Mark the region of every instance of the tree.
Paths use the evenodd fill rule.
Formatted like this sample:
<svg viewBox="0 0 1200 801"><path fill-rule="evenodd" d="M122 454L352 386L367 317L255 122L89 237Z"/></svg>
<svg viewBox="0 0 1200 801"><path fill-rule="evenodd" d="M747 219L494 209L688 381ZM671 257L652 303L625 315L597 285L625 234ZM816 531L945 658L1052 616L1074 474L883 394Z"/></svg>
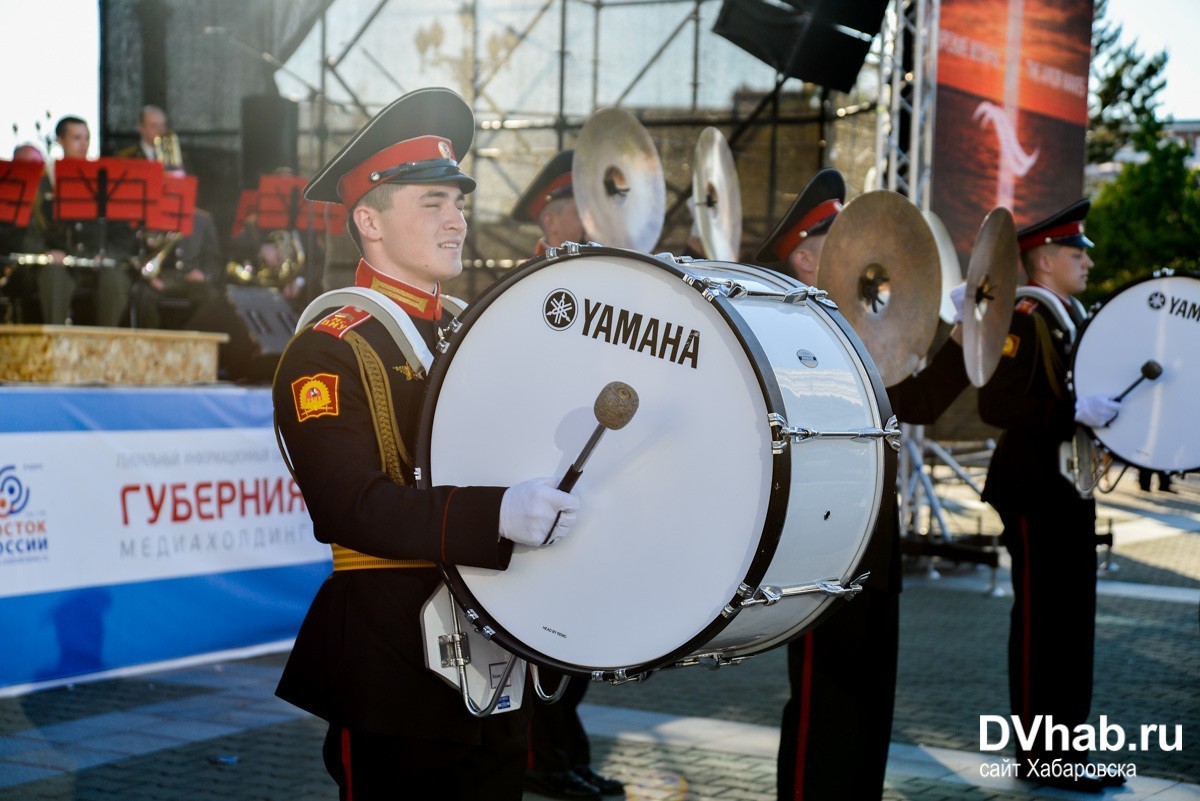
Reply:
<svg viewBox="0 0 1200 801"><path fill-rule="evenodd" d="M1091 88L1088 105L1087 161L1094 164L1110 162L1118 150L1130 140L1133 131L1146 117L1153 118L1160 103L1157 96L1166 84L1164 72L1168 57L1166 50L1147 57L1138 49L1137 42L1122 43L1123 26L1106 19L1108 0L1097 0L1094 11L1092 37Z"/></svg>
<svg viewBox="0 0 1200 801"><path fill-rule="evenodd" d="M1188 169L1189 147L1165 133L1163 123L1149 116L1132 135L1133 146L1148 157L1145 162L1126 164L1116 178L1101 188L1088 214L1087 233L1096 244L1090 254L1094 262L1086 300L1095 300L1156 269L1200 270L1200 170Z"/></svg>

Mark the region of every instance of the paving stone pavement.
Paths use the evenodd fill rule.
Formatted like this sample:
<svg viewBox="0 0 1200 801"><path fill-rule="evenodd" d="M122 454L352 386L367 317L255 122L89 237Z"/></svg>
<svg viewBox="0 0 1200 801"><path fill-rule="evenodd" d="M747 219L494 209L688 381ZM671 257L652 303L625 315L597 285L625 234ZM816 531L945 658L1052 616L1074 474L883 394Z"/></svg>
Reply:
<svg viewBox="0 0 1200 801"><path fill-rule="evenodd" d="M86 801L304 801L337 798L318 758L325 725L273 697L272 690L286 655L277 653L66 686L0 700L0 801L55 799ZM1126 801L1200 799L1200 751L1193 742L1200 732L1200 487L1188 480L1172 496L1147 496L1123 486L1102 502L1101 519L1113 518L1117 571L1104 574L1098 606L1094 713L1132 732L1144 723L1181 727L1184 748L1120 754L1120 761L1136 763L1137 775L1126 788L1104 795ZM1009 599L989 592L992 577L986 568L945 563L912 563L901 600L901 649L893 738L885 797L889 801L1005 801L1094 797L1036 788L1009 778L980 775L999 771L1012 751L984 754L979 750L979 715L1007 713L1004 655ZM783 650L775 650L713 673L697 668L660 672L642 685L592 685L581 709L599 769L627 781L627 799L749 800L773 798L778 717L787 692ZM945 487L947 513L964 532L995 525L963 488ZM1003 591L1008 577L1002 565L995 585Z"/></svg>

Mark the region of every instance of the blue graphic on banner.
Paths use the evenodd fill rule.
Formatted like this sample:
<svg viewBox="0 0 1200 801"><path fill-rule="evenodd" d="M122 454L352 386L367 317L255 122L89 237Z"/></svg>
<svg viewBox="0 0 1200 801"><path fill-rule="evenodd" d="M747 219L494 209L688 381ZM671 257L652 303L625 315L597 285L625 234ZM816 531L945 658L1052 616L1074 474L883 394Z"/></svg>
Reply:
<svg viewBox="0 0 1200 801"><path fill-rule="evenodd" d="M293 638L314 594L330 570L327 563L312 564L119 585L102 586L0 599L0 641L9 645L0 649L0 686L59 680L108 670Z"/></svg>

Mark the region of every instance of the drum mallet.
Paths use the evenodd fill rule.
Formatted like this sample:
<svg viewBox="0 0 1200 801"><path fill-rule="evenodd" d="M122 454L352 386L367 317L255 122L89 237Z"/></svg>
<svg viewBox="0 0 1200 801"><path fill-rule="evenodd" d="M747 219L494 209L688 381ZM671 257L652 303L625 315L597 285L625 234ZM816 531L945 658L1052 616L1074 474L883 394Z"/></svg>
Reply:
<svg viewBox="0 0 1200 801"><path fill-rule="evenodd" d="M1141 375L1123 391L1113 399L1118 402L1122 401L1124 397L1146 378L1154 382L1162 373L1162 367L1156 360L1147 360L1141 367Z"/></svg>
<svg viewBox="0 0 1200 801"><path fill-rule="evenodd" d="M585 464L603 434L607 430L618 430L626 426L638 409L639 398L635 390L625 382L613 381L601 389L594 403L594 413L598 424L577 458L567 471L557 487L560 491L570 492L581 475ZM545 539L545 543L549 541L558 520L557 515L555 521Z"/></svg>

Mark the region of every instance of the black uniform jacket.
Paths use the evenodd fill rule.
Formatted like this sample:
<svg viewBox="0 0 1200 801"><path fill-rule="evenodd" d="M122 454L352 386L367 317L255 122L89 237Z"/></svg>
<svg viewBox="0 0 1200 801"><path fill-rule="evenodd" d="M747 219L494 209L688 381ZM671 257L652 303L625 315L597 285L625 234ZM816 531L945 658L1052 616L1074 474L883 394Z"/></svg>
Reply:
<svg viewBox="0 0 1200 801"><path fill-rule="evenodd" d="M993 453L982 498L1003 513L1019 505L1033 508L1054 500L1077 497L1074 487L1059 471L1059 445L1075 435L1074 402L1066 382L1069 357L1068 335L1053 313L1036 299L1024 298L1018 302L996 372L979 393L979 409L982 420L1003 430Z"/></svg>
<svg viewBox="0 0 1200 801"><path fill-rule="evenodd" d="M369 317L352 328L380 358L390 392L391 410L369 403L362 370L347 338L308 327L294 338L281 358L272 390L276 419L311 517L316 538L374 557L505 569L511 555L511 543L498 537L502 487L454 487L414 488L413 463L426 376L408 366L398 346L378 320ZM468 715L458 692L426 668L420 617L422 605L438 586L441 572L432 566L337 570L322 584L302 626L277 690L278 696L336 725L384 734L477 743L480 723ZM393 479L384 469L375 426L393 415L399 432L403 484ZM412 319L430 347L434 343L437 322ZM470 458L468 443L464 441L463 458Z"/></svg>
<svg viewBox="0 0 1200 801"><path fill-rule="evenodd" d="M921 371L886 389L894 413L901 422L912 424L932 424L947 409L969 383L961 347L949 338ZM863 587L890 592L900 592L902 579L900 562L899 529L894 491L881 504L879 520L860 567L862 571L871 571L871 576Z"/></svg>

